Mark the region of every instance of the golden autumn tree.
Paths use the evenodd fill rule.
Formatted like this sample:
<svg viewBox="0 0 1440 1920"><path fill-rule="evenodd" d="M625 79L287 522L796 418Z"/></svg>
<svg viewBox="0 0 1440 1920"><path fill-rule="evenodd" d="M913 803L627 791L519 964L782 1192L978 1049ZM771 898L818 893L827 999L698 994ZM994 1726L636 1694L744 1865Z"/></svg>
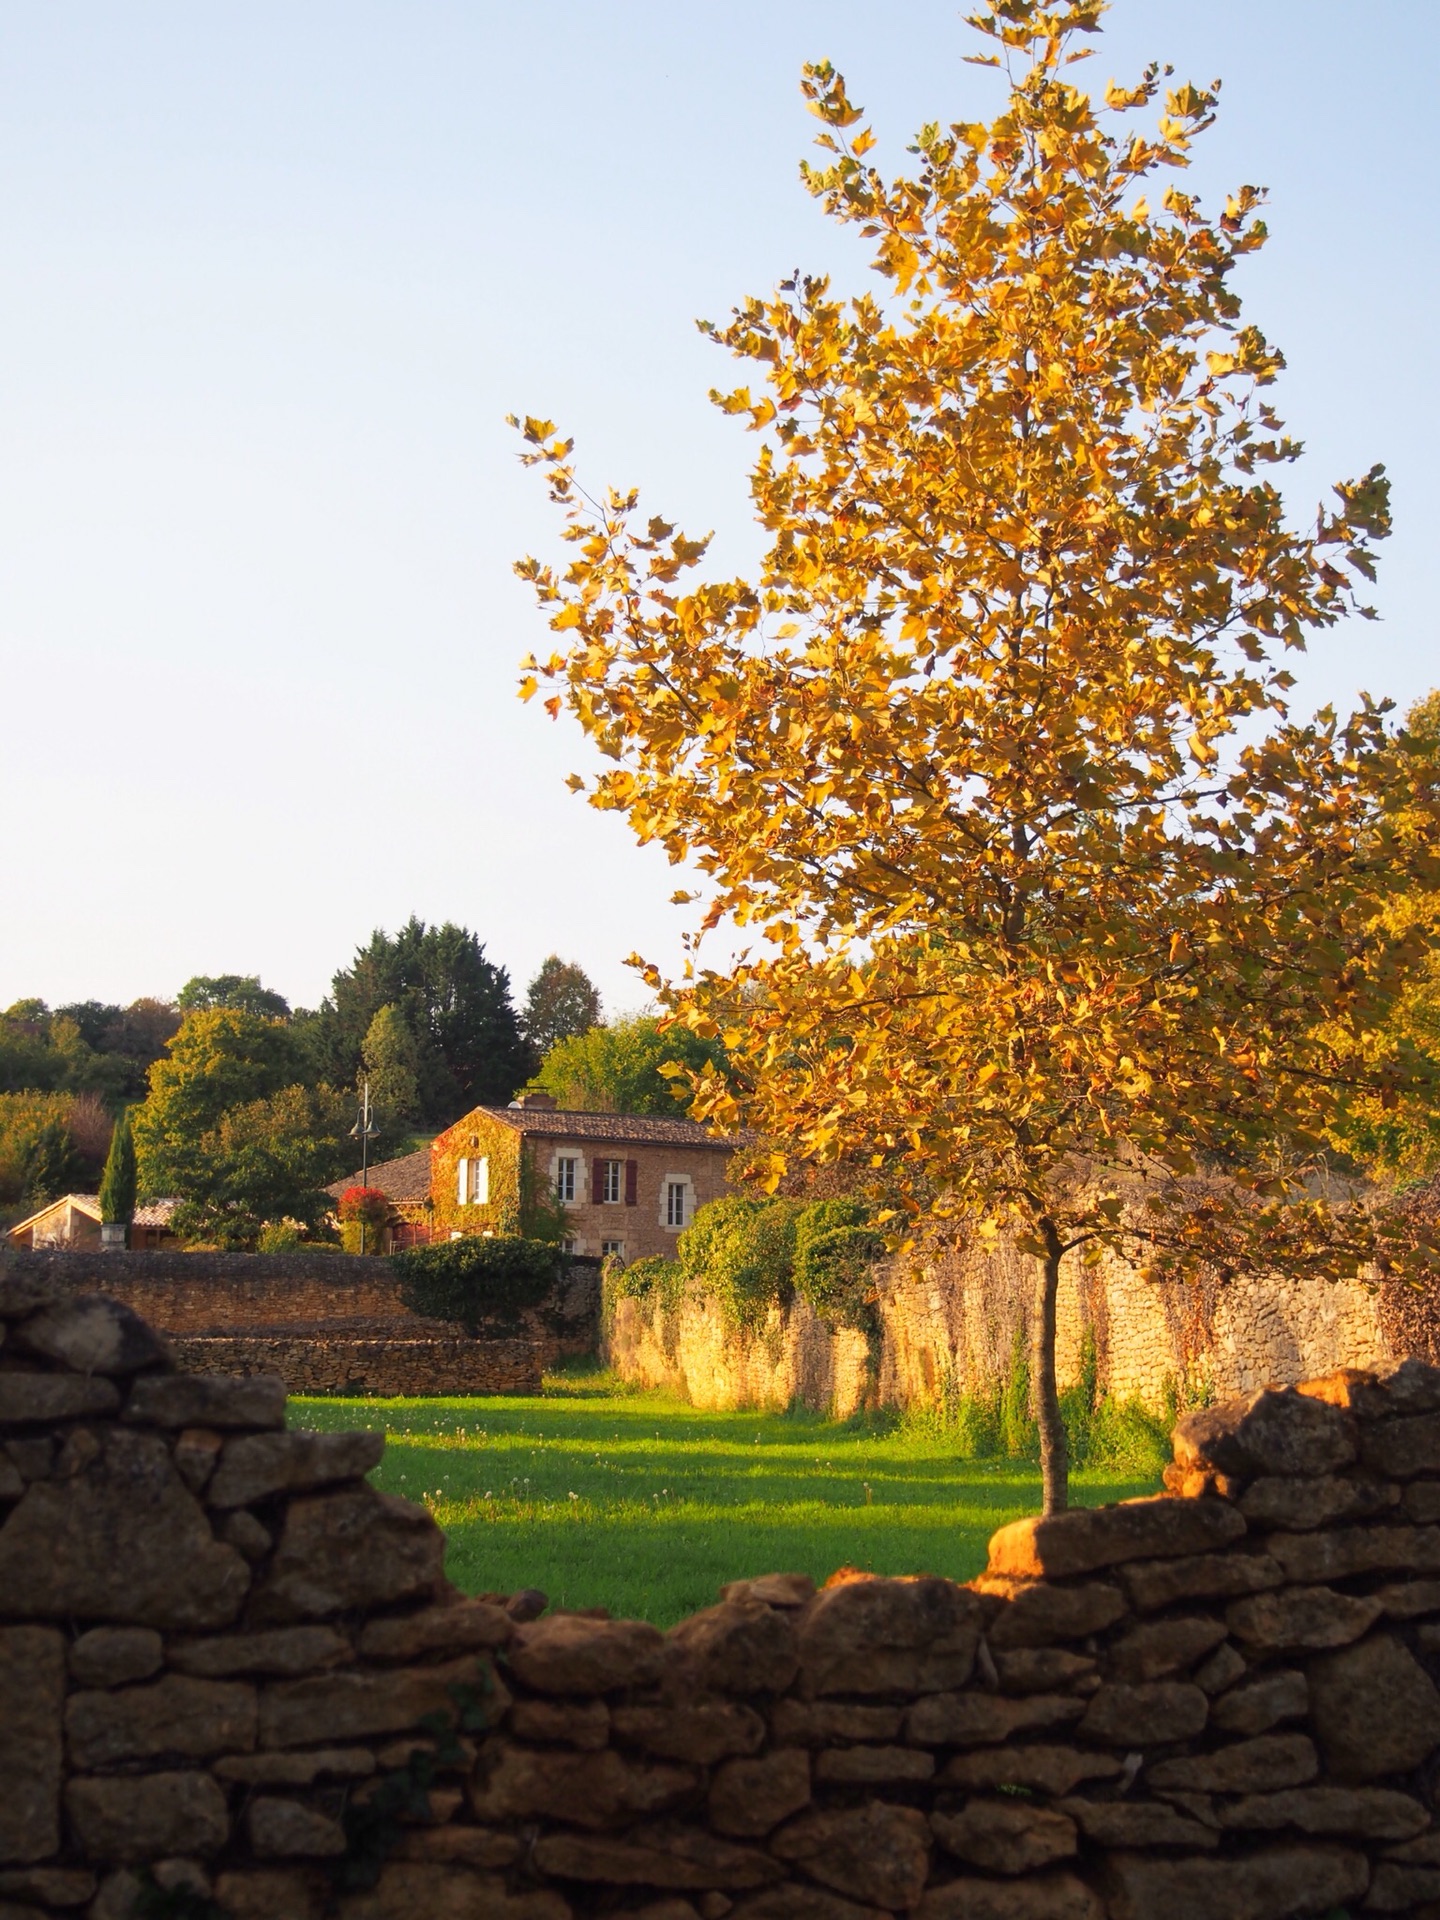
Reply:
<svg viewBox="0 0 1440 1920"><path fill-rule="evenodd" d="M1283 656L1354 611L1388 523L1386 480L1376 466L1302 531L1287 521L1273 475L1299 453L1264 396L1283 360L1240 315L1233 270L1264 241L1259 191L1243 187L1213 219L1177 183L1217 94L1145 75L1092 100L1068 78L1102 12L1101 0L1006 0L972 19L1011 85L998 119L922 130L912 178L884 179L842 78L824 63L804 74L826 159L803 177L827 213L871 243L877 285L849 302L800 275L707 332L754 369L759 385L713 396L762 437L750 489L769 543L754 579L704 578L704 545L639 512L636 494L586 495L551 422L519 423L566 519L567 567L523 562L562 649L527 668L526 697L542 675L609 759L589 798L709 877L702 932L725 921L759 931L756 946L723 972L692 961L669 1001L687 1025L720 1033L747 1094L699 1076L695 1112L783 1141L769 1161L859 1159L910 1209L1013 1235L1035 1257L1034 1372L1047 1512L1066 1503L1066 1453L1055 1380L1055 1299L1062 1260L1141 1238L1164 1260L1305 1257L1317 1273L1352 1269L1375 1251L1374 1214L1326 1201L1306 1178L1326 1127L1349 1100L1387 1100L1416 1068L1411 1052L1372 1044L1417 938L1383 904L1433 853L1435 808L1373 703L1349 720L1290 718Z"/></svg>

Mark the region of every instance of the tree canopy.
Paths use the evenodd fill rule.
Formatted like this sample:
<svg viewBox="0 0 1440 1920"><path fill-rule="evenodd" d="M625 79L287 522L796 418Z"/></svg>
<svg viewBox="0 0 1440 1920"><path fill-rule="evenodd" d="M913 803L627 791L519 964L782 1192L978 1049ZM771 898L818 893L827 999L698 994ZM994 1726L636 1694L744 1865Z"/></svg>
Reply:
<svg viewBox="0 0 1440 1920"><path fill-rule="evenodd" d="M724 1072L724 1048L714 1036L703 1037L678 1024L666 1024L654 1015L639 1015L598 1026L559 1041L547 1054L531 1085L552 1095L559 1107L579 1111L676 1116L688 1109L692 1095L689 1076L708 1069ZM679 1074L666 1074L667 1066L683 1069Z"/></svg>
<svg viewBox="0 0 1440 1920"><path fill-rule="evenodd" d="M543 962L527 989L523 1021L524 1034L536 1064L542 1061L557 1043L583 1034L599 1023L601 1014L600 994L583 969L552 954Z"/></svg>
<svg viewBox="0 0 1440 1920"><path fill-rule="evenodd" d="M189 980L177 996L177 1006L182 1013L200 1009L223 1007L284 1019L289 1017L291 1009L285 997L263 986L257 975L226 974L218 976L196 976Z"/></svg>
<svg viewBox="0 0 1440 1920"><path fill-rule="evenodd" d="M502 1104L509 1100L528 1072L526 1049L511 996L508 972L490 961L475 933L450 923L430 927L414 916L393 936L377 928L350 967L335 973L330 996L298 1027L317 1076L337 1086L353 1085L362 1071L364 1042L377 1013L386 1005L396 1009L417 1041L420 1118L431 1126L445 1126L475 1104Z"/></svg>
<svg viewBox="0 0 1440 1920"><path fill-rule="evenodd" d="M527 419L522 432L566 520L567 566L522 562L559 642L525 677L527 698L542 677L615 765L587 784L591 799L704 875L702 934L726 919L761 936L732 968L691 967L669 999L698 1033L722 1035L749 1095L701 1073L697 1112L755 1123L773 1142L768 1181L793 1157L861 1156L895 1203L1014 1235L1036 1260L1035 1366L1047 1508L1065 1502L1064 1440L1054 1381L1054 1305L1062 1258L1138 1237L1178 1271L1201 1256L1287 1260L1314 1274L1352 1269L1376 1251L1376 1215L1318 1198L1308 1180L1336 1115L1419 1086L1426 1064L1385 1019L1429 935L1387 908L1435 869L1435 768L1393 735L1383 703L1303 721L1289 712L1286 655L1364 605L1390 509L1381 467L1341 484L1303 527L1288 520L1275 478L1299 453L1268 398L1283 358L1241 314L1234 273L1266 240L1258 189L1239 187L1216 218L1179 184L1193 142L1214 120L1216 90L1169 83L1157 67L1092 99L1070 77L1102 15L1100 0L1007 0L973 18L1010 91L994 121L923 127L911 174L888 180L869 159L876 140L828 63L805 70L824 157L803 178L827 214L868 241L878 282L848 301L801 273L707 331L759 380L714 398L761 437L750 490L769 543L755 578L698 577L706 545L639 511L635 492L588 496L552 422Z"/></svg>

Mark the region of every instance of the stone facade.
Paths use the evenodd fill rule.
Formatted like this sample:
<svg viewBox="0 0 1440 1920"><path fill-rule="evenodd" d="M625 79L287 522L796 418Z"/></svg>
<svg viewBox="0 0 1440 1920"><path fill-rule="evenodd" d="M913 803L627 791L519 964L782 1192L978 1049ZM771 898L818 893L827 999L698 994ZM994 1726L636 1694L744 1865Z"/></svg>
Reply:
<svg viewBox="0 0 1440 1920"><path fill-rule="evenodd" d="M505 1109L476 1108L438 1136L432 1145L431 1228L436 1238L458 1233L516 1233L532 1200L558 1198L566 1214L569 1247L576 1253L597 1257L612 1253L626 1261L656 1255L673 1257L679 1236L700 1206L729 1192L728 1171L736 1144L682 1118L557 1111L546 1097L529 1096Z"/></svg>
<svg viewBox="0 0 1440 1920"><path fill-rule="evenodd" d="M803 1301L771 1313L767 1324L751 1334L732 1330L712 1303L689 1300L672 1312L651 1301L620 1300L605 1335L609 1360L624 1377L648 1385L667 1385L702 1406L786 1405L795 1402L845 1418L863 1404L932 1406L945 1395L992 1391L1009 1369L1015 1342L1028 1329L1034 1271L1029 1260L1002 1245L923 1251L882 1271L878 1293L879 1339L822 1325ZM1342 1367L1383 1368L1414 1352L1433 1357L1420 1329L1440 1326L1434 1300L1367 1283L1242 1276L1227 1282L1151 1283L1125 1258L1112 1254L1093 1270L1066 1262L1058 1300L1057 1361L1062 1387L1078 1377L1089 1335L1102 1386L1120 1398L1136 1397L1156 1411L1179 1399L1228 1397L1270 1382L1291 1383Z"/></svg>
<svg viewBox="0 0 1440 1920"><path fill-rule="evenodd" d="M23 1254L0 1257L0 1274L37 1281L63 1298L101 1291L131 1308L166 1336L180 1364L199 1372L277 1374L290 1392L421 1396L537 1392L545 1369L564 1355L593 1352L598 1334L599 1262L572 1261L565 1286L513 1336L471 1335L452 1324L416 1316L403 1302L399 1274L387 1258L301 1252L274 1255L162 1253Z"/></svg>
<svg viewBox="0 0 1440 1920"><path fill-rule="evenodd" d="M0 1907L5 1920L118 1920L166 1912L231 1920L886 1920L1279 1920L1332 1913L1434 1917L1440 1910L1440 1372L1412 1361L1385 1380L1355 1371L1186 1416L1162 1497L1003 1527L977 1582L837 1575L818 1594L807 1577L779 1574L732 1583L714 1606L671 1628L546 1609L543 1594L462 1596L443 1579L443 1538L426 1512L368 1487L383 1436L289 1432L279 1380L185 1376L142 1320L116 1302L67 1296L13 1273L0 1274Z"/></svg>

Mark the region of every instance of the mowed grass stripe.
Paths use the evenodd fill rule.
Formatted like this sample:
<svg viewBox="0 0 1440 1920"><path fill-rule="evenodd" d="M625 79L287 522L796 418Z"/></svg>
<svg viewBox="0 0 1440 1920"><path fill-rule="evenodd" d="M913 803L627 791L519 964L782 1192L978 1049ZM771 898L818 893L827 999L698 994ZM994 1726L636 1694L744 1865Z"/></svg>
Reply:
<svg viewBox="0 0 1440 1920"><path fill-rule="evenodd" d="M661 1394L629 1392L608 1381L561 1378L541 1396L426 1399L292 1399L292 1424L326 1428L384 1428L390 1440L374 1484L428 1504L449 1536L447 1572L467 1592L542 1588L556 1606L598 1606L665 1625L713 1601L725 1581L769 1571L804 1571L820 1582L842 1564L886 1574L929 1572L966 1580L983 1569L990 1533L1039 1504L1039 1477L1028 1463L958 1460L944 1440L880 1419L839 1424L805 1413L702 1411ZM1077 1475L1073 1498L1090 1505L1151 1491L1155 1483L1110 1474Z"/></svg>

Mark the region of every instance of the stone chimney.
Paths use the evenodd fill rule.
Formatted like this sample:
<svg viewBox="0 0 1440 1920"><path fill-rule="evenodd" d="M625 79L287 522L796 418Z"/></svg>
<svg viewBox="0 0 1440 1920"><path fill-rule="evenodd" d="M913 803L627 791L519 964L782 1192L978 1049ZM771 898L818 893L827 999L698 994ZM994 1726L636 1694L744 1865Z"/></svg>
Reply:
<svg viewBox="0 0 1440 1920"><path fill-rule="evenodd" d="M525 1091L510 1102L511 1108L545 1111L557 1111L557 1102L553 1096L544 1091Z"/></svg>

